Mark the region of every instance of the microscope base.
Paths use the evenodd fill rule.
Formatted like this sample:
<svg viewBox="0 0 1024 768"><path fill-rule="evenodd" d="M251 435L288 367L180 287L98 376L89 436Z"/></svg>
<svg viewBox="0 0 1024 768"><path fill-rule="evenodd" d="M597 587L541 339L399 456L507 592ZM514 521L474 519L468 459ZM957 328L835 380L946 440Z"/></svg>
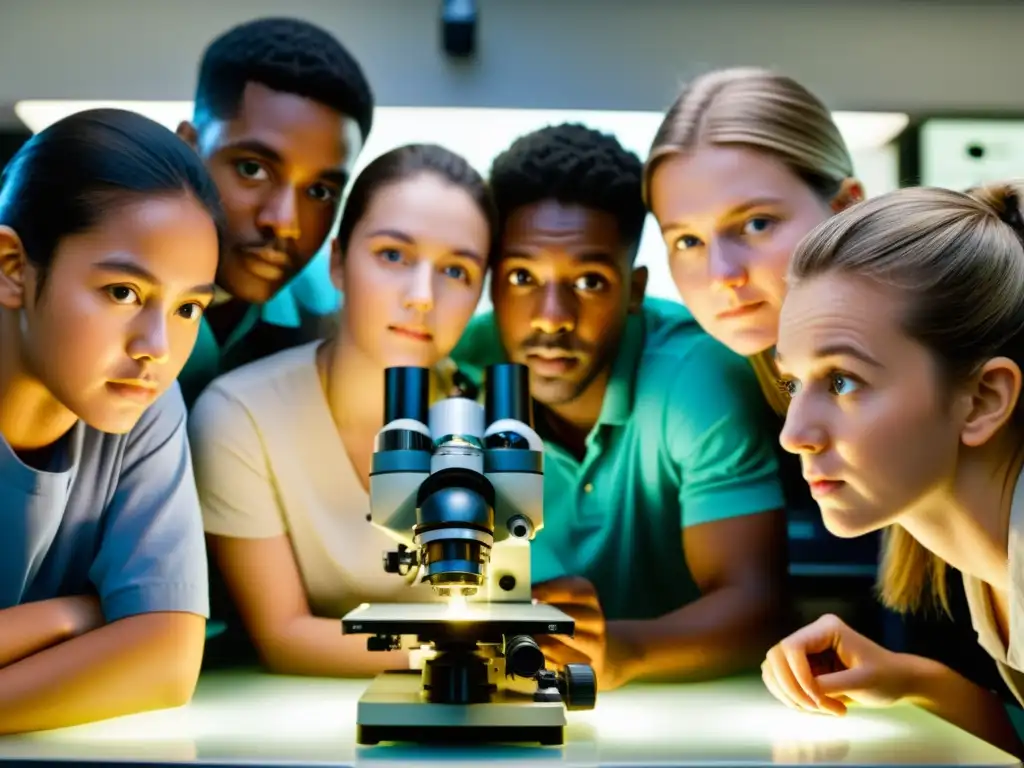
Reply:
<svg viewBox="0 0 1024 768"><path fill-rule="evenodd" d="M423 695L423 680L420 672L413 670L382 673L373 681L358 702L357 717L357 744L373 745L384 742L449 743L539 743L543 745L560 745L564 744L565 708L562 702L537 702L529 695L501 689L495 692L489 702L469 704L445 704L428 702Z"/></svg>

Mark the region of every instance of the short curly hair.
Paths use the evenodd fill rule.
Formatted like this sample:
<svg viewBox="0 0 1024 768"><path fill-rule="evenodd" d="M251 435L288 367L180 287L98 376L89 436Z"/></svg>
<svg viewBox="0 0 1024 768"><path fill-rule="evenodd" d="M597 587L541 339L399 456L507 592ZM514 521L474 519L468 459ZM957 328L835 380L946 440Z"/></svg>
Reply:
<svg viewBox="0 0 1024 768"><path fill-rule="evenodd" d="M577 123L566 123L546 127L520 137L493 161L490 173L490 182L502 227L513 210L547 200L554 200L567 205L577 205L611 214L617 219L621 237L634 251L640 240L647 212L642 199L642 162L636 154L625 149L615 137Z"/></svg>
<svg viewBox="0 0 1024 768"><path fill-rule="evenodd" d="M195 109L198 121L209 115L218 119L228 119L237 113L246 85L254 81L274 90L306 97L356 120L365 141L371 129L374 107L373 93L358 62L334 36L321 28L302 20L272 17L253 20L234 27L216 38L206 49L200 66L195 99Z"/></svg>

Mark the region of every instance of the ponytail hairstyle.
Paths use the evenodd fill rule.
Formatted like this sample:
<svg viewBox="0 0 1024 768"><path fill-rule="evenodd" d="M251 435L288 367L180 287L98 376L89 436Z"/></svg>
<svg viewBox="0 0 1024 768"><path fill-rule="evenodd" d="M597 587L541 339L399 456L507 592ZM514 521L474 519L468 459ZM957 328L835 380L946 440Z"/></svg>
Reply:
<svg viewBox="0 0 1024 768"><path fill-rule="evenodd" d="M932 352L946 381L952 386L974 375L990 358L1006 357L1024 369L1024 219L1021 212L1022 187L1003 182L964 193L938 188L906 188L870 199L824 221L803 240L790 263L790 284L828 273L839 272L872 280L906 294L908 309L902 321L905 332ZM937 605L949 614L945 562L921 545L900 524L892 524L885 534L877 591L885 605L899 612L912 612L928 605ZM1019 426L1022 410L1018 402L1012 422Z"/></svg>

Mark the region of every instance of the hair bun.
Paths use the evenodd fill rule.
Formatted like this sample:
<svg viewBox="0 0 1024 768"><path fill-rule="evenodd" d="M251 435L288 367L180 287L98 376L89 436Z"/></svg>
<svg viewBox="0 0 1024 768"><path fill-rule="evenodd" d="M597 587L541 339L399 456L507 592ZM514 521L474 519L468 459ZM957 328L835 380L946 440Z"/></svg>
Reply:
<svg viewBox="0 0 1024 768"><path fill-rule="evenodd" d="M1009 183L1000 183L972 188L967 193L977 201L988 207L1024 241L1024 217L1021 210L1021 188L1015 184Z"/></svg>

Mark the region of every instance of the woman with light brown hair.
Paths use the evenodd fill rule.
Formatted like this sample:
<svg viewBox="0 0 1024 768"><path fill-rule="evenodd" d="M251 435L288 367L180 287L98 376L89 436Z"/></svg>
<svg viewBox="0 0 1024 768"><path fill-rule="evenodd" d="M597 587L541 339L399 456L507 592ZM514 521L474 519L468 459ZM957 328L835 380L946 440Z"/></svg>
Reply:
<svg viewBox="0 0 1024 768"><path fill-rule="evenodd" d="M966 194L933 188L907 188L863 203L818 226L801 244L789 265L787 297L780 318L776 360L790 401L780 442L798 456L829 531L846 538L888 528L880 579L883 602L902 613L935 604L947 608L945 569L949 565L961 571L974 630L1018 702L1024 702L1024 413L1020 403L1024 349L1024 230L1018 188L1004 184ZM849 702L876 706L911 700L984 739L1021 754L1020 746L998 697L934 660L887 651L831 616L826 616L788 637L770 651L762 668L765 683L775 696L795 709L843 715Z"/></svg>
<svg viewBox="0 0 1024 768"><path fill-rule="evenodd" d="M796 244L816 225L864 196L855 178L850 153L826 106L793 79L763 69L737 68L711 72L694 80L674 101L656 135L644 171L644 197L661 228L668 248L671 274L685 304L704 329L739 354L750 357L769 402L781 416L785 408L770 354L776 340L779 313L786 290L785 273Z"/></svg>

